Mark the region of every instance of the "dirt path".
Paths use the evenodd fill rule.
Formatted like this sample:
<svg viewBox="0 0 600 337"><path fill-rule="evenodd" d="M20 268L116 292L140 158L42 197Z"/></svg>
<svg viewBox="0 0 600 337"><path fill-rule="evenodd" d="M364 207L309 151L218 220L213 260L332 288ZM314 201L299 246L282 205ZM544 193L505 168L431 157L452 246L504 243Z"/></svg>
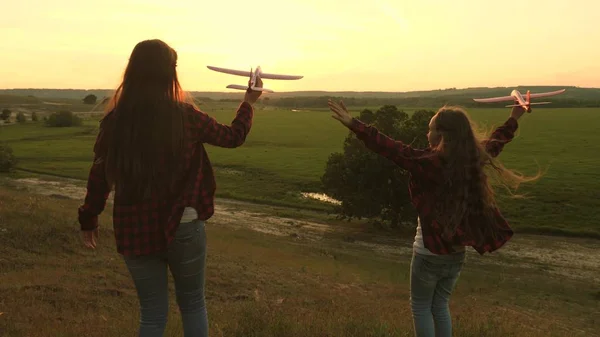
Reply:
<svg viewBox="0 0 600 337"><path fill-rule="evenodd" d="M592 239L538 236L534 235L518 235L503 248L494 254L481 257L472 249L467 250L472 262L478 263L517 266L516 265L535 270L541 269L559 276L583 280L594 283L600 283L600 241ZM266 212L252 211L257 207L249 207L249 203L219 199L216 202L215 215L209 222L236 228L245 228L272 235L292 237L302 240L311 240L315 241L327 239L332 234L344 234L345 228L328 224L323 221L305 220L274 216ZM86 192L84 182L70 179L42 180L34 178L8 180L6 183L33 193L55 197L82 200ZM366 239L353 240L350 244L367 248L378 254L392 258L410 255L412 250L410 240L373 235Z"/></svg>

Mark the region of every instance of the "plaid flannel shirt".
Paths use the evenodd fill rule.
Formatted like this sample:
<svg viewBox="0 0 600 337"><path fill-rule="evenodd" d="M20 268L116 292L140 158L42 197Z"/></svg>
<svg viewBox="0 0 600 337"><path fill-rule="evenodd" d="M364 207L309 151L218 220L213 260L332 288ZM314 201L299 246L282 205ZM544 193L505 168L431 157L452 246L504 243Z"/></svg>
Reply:
<svg viewBox="0 0 600 337"><path fill-rule="evenodd" d="M172 200L154 198L133 204L124 202L115 195L113 209L113 226L118 252L124 255L146 255L164 251L172 240L182 216L184 208L188 206L196 209L200 220L208 220L213 214L216 185L212 167L204 147L204 143L227 148L234 148L242 145L251 129L253 117L253 107L244 101L238 108L236 117L229 126L218 123L215 119L191 106L185 112L184 119L185 151L181 164L184 168L182 189L177 197ZM101 144L103 137L107 137L101 124L94 148L95 157L89 175L84 203L78 210L78 219L82 230L92 230L98 226L98 216L104 209L111 190L105 179L104 161L98 160L98 148ZM103 121L112 117L110 113Z"/></svg>
<svg viewBox="0 0 600 337"><path fill-rule="evenodd" d="M431 154L431 149L415 149L403 142L394 140L379 132L375 127L367 125L357 119L353 119L350 129L364 143L367 148L392 161L399 166L409 172L409 190L412 204L416 209L421 220L423 239L425 247L435 254L449 254L454 252L453 246L472 246L481 256L486 252L492 252L503 246L514 234L508 223L496 207L495 211L497 224L499 228L497 238L485 238L483 245L478 245L473 238L467 236L466 231L459 226L453 238L449 240L445 240L442 235L443 229L439 223L433 218L434 197L433 192L442 175L442 163L439 157ZM518 127L517 119L509 118L506 122L495 130L489 139L484 142L487 152L494 157L498 156L506 144L512 140Z"/></svg>

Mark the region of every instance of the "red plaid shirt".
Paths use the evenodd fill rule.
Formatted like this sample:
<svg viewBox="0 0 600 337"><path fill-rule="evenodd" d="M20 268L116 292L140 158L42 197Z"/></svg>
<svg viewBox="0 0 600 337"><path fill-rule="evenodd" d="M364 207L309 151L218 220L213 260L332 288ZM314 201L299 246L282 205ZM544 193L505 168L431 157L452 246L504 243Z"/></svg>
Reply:
<svg viewBox="0 0 600 337"><path fill-rule="evenodd" d="M464 229L459 226L452 240L445 240L442 235L443 229L433 217L432 213L435 200L433 192L437 184L441 183L442 171L442 164L439 157L430 155L431 149L415 149L399 141L394 140L379 132L376 128L367 125L354 118L350 128L363 143L371 150L389 159L410 173L409 190L412 203L418 212L421 223L424 243L425 247L435 254L447 254L455 252L452 246L471 246L482 255L486 252L492 252L500 248L513 236L513 232L508 223L497 208L495 210L499 231L496 239L486 238L483 245L478 245L473 238L468 237ZM489 139L485 141L485 149L494 157L499 155L505 145L512 140L518 127L517 119L509 118L505 123L494 131Z"/></svg>
<svg viewBox="0 0 600 337"><path fill-rule="evenodd" d="M185 169L183 189L175 200L163 200L156 198L133 204L125 203L115 196L113 208L113 226L118 252L124 255L146 255L164 251L173 238L183 214L184 208L188 206L196 209L200 220L208 220L214 214L214 198L216 186L212 167L204 147L204 143L227 148L234 148L242 145L251 129L253 116L253 107L245 101L238 108L237 115L230 126L221 124L205 113L197 110L190 106L185 112L184 124L185 146L186 150L181 163ZM82 230L90 230L98 227L98 216L104 209L111 189L106 182L103 160L98 163L98 148L105 134L101 123L100 130L94 147L95 159L90 171L87 186L87 192L84 203L78 210L78 218ZM105 119L112 118L110 113Z"/></svg>

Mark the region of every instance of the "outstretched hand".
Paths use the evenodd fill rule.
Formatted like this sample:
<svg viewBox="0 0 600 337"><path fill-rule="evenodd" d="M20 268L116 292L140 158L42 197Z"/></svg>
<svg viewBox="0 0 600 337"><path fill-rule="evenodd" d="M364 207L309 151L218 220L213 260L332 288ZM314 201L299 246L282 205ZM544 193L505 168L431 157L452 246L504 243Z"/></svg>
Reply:
<svg viewBox="0 0 600 337"><path fill-rule="evenodd" d="M350 114L342 101L339 102L339 104L330 100L328 100L328 104L331 111L335 113L331 116L335 119L339 121L348 128L350 126L353 118Z"/></svg>
<svg viewBox="0 0 600 337"><path fill-rule="evenodd" d="M531 110L528 111L520 105L519 104L518 106L519 102L515 102L515 106L512 107L511 114L510 116L513 118L517 120L524 115L525 112L531 112Z"/></svg>
<svg viewBox="0 0 600 337"><path fill-rule="evenodd" d="M250 87L251 84L251 80L249 80L248 85L249 86L247 90L245 95L244 100L245 101L251 104L251 105L255 103L261 95L263 91L256 90L252 90ZM255 83L255 87L258 88L262 88L263 84L262 79L258 78L257 77L257 82Z"/></svg>

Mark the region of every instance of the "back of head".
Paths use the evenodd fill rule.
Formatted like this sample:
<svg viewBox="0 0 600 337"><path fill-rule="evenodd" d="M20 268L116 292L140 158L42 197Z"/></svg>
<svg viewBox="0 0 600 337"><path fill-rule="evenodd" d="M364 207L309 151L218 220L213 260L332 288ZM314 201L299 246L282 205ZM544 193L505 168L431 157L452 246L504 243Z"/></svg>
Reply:
<svg viewBox="0 0 600 337"><path fill-rule="evenodd" d="M131 54L122 81L106 108L108 117L105 124L107 138L105 157L105 166L109 183L115 185L116 193L136 200L157 193L164 193L176 175L175 171L183 148L183 113L182 104L186 99L178 81L176 69L177 61L177 53L163 41L154 39L142 41L136 45Z"/></svg>
<svg viewBox="0 0 600 337"><path fill-rule="evenodd" d="M436 204L436 216L439 222L445 226L446 234L450 236L454 234L459 225L463 225L470 236L481 242L484 237L495 236L497 229L495 211L496 204L494 192L485 168L493 168L495 173L499 173L502 178L511 178L522 181L521 177L506 169L487 153L483 143L484 138L477 130L476 125L472 122L464 109L457 107L443 106L432 119L431 128L436 134L436 141L433 145L434 150L442 158L444 165L444 171L443 184L438 187Z"/></svg>
<svg viewBox="0 0 600 337"><path fill-rule="evenodd" d="M155 39L141 41L135 46L130 56L128 64L125 69L122 82L117 89L112 99L107 106L106 111L109 112L118 107L122 109L131 107L146 102L147 105L151 105L153 101L168 101L172 102L184 100L183 93L179 84L176 70L177 60L177 52L161 40Z"/></svg>
<svg viewBox="0 0 600 337"><path fill-rule="evenodd" d="M436 145L436 150L445 160L450 166L468 164L473 164L480 159L481 142L475 130L475 126L462 108L443 106L436 114L433 118L432 122L438 135L438 141Z"/></svg>

